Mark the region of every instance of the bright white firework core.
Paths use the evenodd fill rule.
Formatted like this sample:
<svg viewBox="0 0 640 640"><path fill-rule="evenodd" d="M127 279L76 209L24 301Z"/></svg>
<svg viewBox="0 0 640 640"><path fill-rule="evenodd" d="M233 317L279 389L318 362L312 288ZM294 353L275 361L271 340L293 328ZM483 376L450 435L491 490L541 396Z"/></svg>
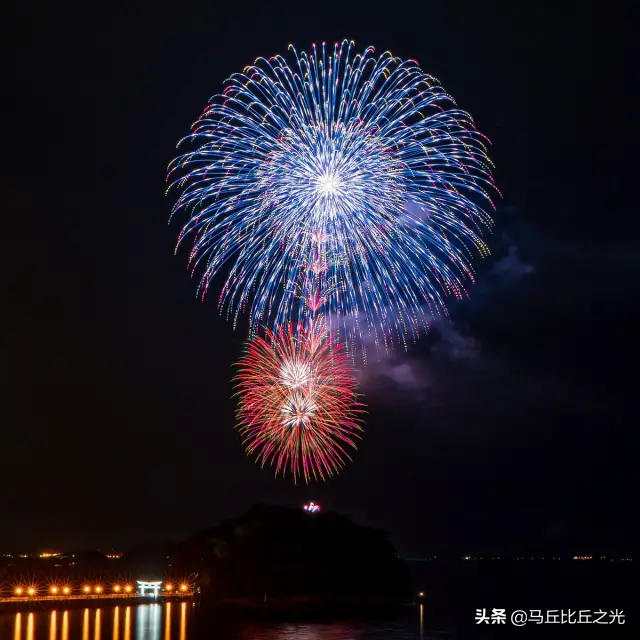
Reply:
<svg viewBox="0 0 640 640"><path fill-rule="evenodd" d="M337 195L341 183L340 179L337 175L327 171L323 175L318 178L318 191L322 196Z"/></svg>
<svg viewBox="0 0 640 640"><path fill-rule="evenodd" d="M292 392L286 400L281 410L283 415L282 423L288 427L306 427L314 417L317 406L311 397L307 394L296 392Z"/></svg>
<svg viewBox="0 0 640 640"><path fill-rule="evenodd" d="M309 384L312 376L312 370L309 363L298 360L292 361L284 361L280 368L280 383L286 387L293 389L299 388Z"/></svg>

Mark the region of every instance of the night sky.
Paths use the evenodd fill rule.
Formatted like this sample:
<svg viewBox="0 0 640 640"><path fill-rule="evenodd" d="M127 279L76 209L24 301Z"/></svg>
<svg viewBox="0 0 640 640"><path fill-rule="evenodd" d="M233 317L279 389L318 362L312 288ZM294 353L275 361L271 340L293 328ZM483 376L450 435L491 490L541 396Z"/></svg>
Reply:
<svg viewBox="0 0 640 640"><path fill-rule="evenodd" d="M636 337L639 263L637 205L635 82L625 63L637 56L631 35L632 21L611 2L597 11L591 3L446 2L368 3L134 2L20 3L5 83L4 169L0 174L4 271L2 350L0 550L102 546L126 547L139 541L181 538L262 502L297 506L310 499L387 530L401 552L411 555L489 547L507 550L530 544L580 550L627 551L637 538L638 418ZM165 197L165 172L176 145L227 76L260 56L284 52L291 41L301 48L346 38L419 61L424 70L436 76L491 139L500 192L491 259L476 263L479 276L467 302L451 305L452 323L437 323L428 337L362 372L369 428L353 464L327 484L293 486L246 459L234 428L231 380L244 337L218 315L214 297L201 304L183 256L172 253L180 223L168 224L172 199Z"/></svg>

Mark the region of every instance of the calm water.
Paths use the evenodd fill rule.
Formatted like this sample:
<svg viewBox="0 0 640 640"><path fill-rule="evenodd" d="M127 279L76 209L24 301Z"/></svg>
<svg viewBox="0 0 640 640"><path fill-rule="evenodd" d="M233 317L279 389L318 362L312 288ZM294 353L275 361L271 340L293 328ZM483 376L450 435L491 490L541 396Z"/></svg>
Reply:
<svg viewBox="0 0 640 640"><path fill-rule="evenodd" d="M295 623L288 623L241 619L216 611L196 607L191 603L174 603L30 612L0 614L0 640L381 640L472 640L476 638L496 638L510 640L529 638L560 639L595 637L609 640L620 637L632 637L637 640L637 586L640 582L640 575L633 562L627 566L583 565L579 563L549 564L536 565L517 563L494 565L490 563L458 563L429 566L415 572L416 587L426 592L426 605L407 607L391 618L381 611L369 611L366 619ZM474 619L475 609L503 607L509 611L534 609L545 610L624 610L628 622L624 625L536 625L517 628L510 625L478 627Z"/></svg>
<svg viewBox="0 0 640 640"><path fill-rule="evenodd" d="M203 623L198 620L198 612L190 602L157 604L50 611L11 613L0 614L0 640L356 640L386 638L398 640L440 640L453 637L449 633L425 629L425 623L421 632L420 611L416 606L394 620L379 622L345 621L326 623L241 623L219 626L209 620Z"/></svg>

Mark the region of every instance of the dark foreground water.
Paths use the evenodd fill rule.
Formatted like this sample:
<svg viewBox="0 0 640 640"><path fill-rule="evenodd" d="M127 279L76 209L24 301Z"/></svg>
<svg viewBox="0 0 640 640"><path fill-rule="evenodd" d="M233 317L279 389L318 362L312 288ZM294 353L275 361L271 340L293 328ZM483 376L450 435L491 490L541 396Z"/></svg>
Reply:
<svg viewBox="0 0 640 640"><path fill-rule="evenodd" d="M20 613L0 613L0 640L380 640L468 640L474 638L496 638L510 640L525 638L598 638L605 640L616 638L640 638L640 576L635 563L613 566L591 563L472 563L422 565L414 571L416 590L424 593L424 603L384 611L372 609L349 615L317 611L308 614L296 608L295 623L290 612L286 620L267 618L263 614L199 607L191 602L93 608L59 609L55 611L31 611L25 608ZM543 617L542 623L531 620L517 627L510 618L516 610ZM490 617L489 624L476 624L477 609ZM494 609L502 610L506 618L504 623L492 620ZM620 612L617 620L611 615Z"/></svg>
<svg viewBox="0 0 640 640"><path fill-rule="evenodd" d="M392 639L397 640L468 640L472 638L502 638L510 640L517 638L590 638L638 638L638 629L633 619L622 625L575 624L571 626L556 624L529 625L517 628L507 619L506 624L477 625L474 620L474 612L470 612L468 619L443 623L430 617L424 605L410 606L385 618L373 612L368 616L352 618L289 622L264 620L216 619L189 603L156 604L48 611L5 613L0 615L0 640L366 640Z"/></svg>
<svg viewBox="0 0 640 640"><path fill-rule="evenodd" d="M444 638L452 635L423 630L420 634L419 607L412 607L388 620L349 620L313 622L253 622L212 620L210 616L204 616L190 603L165 603L144 605L49 611L7 613L0 615L0 640L197 640L335 640L393 638L399 640Z"/></svg>

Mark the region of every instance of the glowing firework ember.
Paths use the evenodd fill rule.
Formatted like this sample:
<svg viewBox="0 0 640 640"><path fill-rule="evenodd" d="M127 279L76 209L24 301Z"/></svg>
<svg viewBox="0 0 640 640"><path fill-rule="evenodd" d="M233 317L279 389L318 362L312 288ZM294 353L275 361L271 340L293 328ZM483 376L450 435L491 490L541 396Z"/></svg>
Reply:
<svg viewBox="0 0 640 640"><path fill-rule="evenodd" d="M403 61L386 52L376 58L371 47L357 55L347 41L328 51L324 45L308 54L293 52L290 63L281 56L258 60L241 74L231 75L221 95L214 96L186 139L200 146L176 159L170 167L169 182L181 191L173 211L190 214L179 239L192 238L191 265L202 273L201 294L226 262L230 270L218 302L234 320L243 309L250 311L251 336L263 325L276 329L294 321L302 324L321 306L333 332L354 346L365 331L380 345L403 342L425 330L429 315L443 311L447 295L464 296L464 280L474 279L470 261L473 251L489 253L479 234L491 224L493 180L484 137L476 130L470 115L458 108L436 79L424 73L415 61ZM278 364L287 368L285 388L306 387L306 375L295 362ZM291 406L292 415L311 416L311 403L299 396ZM312 293L308 282L312 274L318 280ZM313 255L321 244L321 256Z"/></svg>
<svg viewBox="0 0 640 640"><path fill-rule="evenodd" d="M281 365L279 377L282 384L290 389L294 389L307 386L311 382L312 374L312 369L310 363L297 359L293 361L286 361Z"/></svg>
<svg viewBox="0 0 640 640"><path fill-rule="evenodd" d="M313 479L325 479L338 471L349 457L347 449L355 449L355 441L362 430L358 419L363 410L356 397L355 383L342 346L333 342L321 319L295 332L290 324L287 331L267 332L267 338L258 337L250 341L238 365L239 372L235 383L240 402L238 413L239 427L247 452L255 456L261 465L275 465L276 475L292 473L294 480L302 476L307 482Z"/></svg>

